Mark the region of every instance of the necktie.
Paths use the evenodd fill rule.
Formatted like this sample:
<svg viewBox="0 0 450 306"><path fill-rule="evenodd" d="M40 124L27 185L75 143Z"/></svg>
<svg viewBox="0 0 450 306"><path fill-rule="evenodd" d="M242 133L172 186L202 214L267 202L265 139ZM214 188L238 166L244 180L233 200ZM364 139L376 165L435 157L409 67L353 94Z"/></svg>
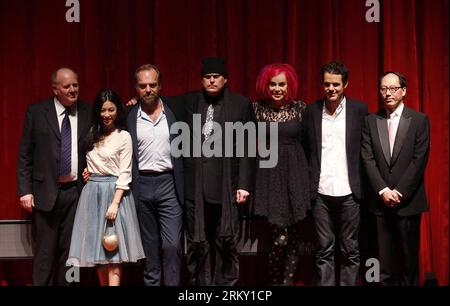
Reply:
<svg viewBox="0 0 450 306"><path fill-rule="evenodd" d="M212 104L209 104L207 111L207 113L205 123L203 130L203 134L206 141L211 134L212 134L213 122L214 109Z"/></svg>
<svg viewBox="0 0 450 306"><path fill-rule="evenodd" d="M388 128L389 138L390 152L391 157L392 155L393 149L394 147L396 132L394 120L396 113L393 113L390 115L390 119L388 121Z"/></svg>
<svg viewBox="0 0 450 306"><path fill-rule="evenodd" d="M62 122L61 129L61 141L60 164L60 176L65 176L70 175L71 171L71 152L72 146L71 127L69 117L69 109L66 108L64 117Z"/></svg>

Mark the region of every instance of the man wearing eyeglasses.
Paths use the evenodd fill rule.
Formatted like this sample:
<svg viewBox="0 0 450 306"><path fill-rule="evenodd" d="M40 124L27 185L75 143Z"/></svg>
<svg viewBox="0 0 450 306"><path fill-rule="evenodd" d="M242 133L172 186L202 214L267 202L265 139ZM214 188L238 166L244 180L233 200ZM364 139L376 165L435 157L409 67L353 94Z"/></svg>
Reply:
<svg viewBox="0 0 450 306"><path fill-rule="evenodd" d="M418 285L418 263L421 213L428 210L424 184L424 174L429 155L430 139L430 131L428 117L405 106L403 101L407 91L406 78L398 72L387 72L380 79L379 86L384 108L377 112L366 117L363 133L361 152L364 166L370 183L371 192L368 196L369 206L369 211L375 215L378 240L380 268L380 281L382 285ZM397 245L400 246L401 254L397 254Z"/></svg>

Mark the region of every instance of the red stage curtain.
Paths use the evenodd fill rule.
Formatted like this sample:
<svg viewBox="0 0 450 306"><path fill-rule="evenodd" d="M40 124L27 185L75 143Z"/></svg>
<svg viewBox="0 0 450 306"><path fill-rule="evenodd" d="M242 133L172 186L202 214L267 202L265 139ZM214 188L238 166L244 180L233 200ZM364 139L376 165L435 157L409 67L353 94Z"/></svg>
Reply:
<svg viewBox="0 0 450 306"><path fill-rule="evenodd" d="M365 18L367 9L365 0L246 0L207 0L185 1L163 0L80 0L81 23L68 23L65 19L67 8L62 0L2 0L0 4L0 102L0 126L1 195L0 219L21 219L27 217L19 207L15 191L15 167L25 111L29 104L51 96L50 75L58 66L67 65L79 73L82 98L90 101L98 90L108 87L117 91L125 100L133 95L133 71L141 64L148 62L156 64L163 72L163 94L174 95L199 88L200 61L204 56L219 55L227 59L229 71L229 86L235 91L254 98L256 76L264 65L273 62L288 62L296 68L300 78L299 98L310 103L321 96L319 68L326 62L333 59L340 59L350 68L348 95L365 101L373 112L379 107L377 84L378 76L385 70L396 70L406 75L408 82L406 105L429 114L431 125L431 152L426 174L426 185L431 212L424 214L422 226L421 255L421 280L428 271L436 272L439 283L448 285L448 103L448 16L449 1L445 0L382 0L381 23L368 23Z"/></svg>

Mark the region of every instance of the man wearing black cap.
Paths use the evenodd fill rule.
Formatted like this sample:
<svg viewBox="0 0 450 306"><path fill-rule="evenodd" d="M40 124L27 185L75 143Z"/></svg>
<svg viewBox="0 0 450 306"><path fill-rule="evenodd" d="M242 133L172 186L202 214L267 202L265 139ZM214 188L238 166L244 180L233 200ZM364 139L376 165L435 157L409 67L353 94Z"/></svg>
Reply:
<svg viewBox="0 0 450 306"><path fill-rule="evenodd" d="M230 286L237 283L239 276L239 265L236 247L239 227L238 206L246 203L250 194L253 179L255 159L250 157L246 154L242 157L217 156L207 157L202 153L202 157L193 157L185 158L185 207L187 244L187 267L189 274L189 285L199 286L215 285ZM191 137L195 140L195 115L200 115L202 129L197 135L203 145L210 138L217 137L213 123L219 125L224 132L226 122L234 123L239 122L245 123L254 120L250 101L246 98L231 92L227 89L227 73L224 62L221 58L205 58L202 63L201 76L202 91L189 93L184 96L186 111L186 120L193 133ZM211 266L211 259L215 255L215 267ZM235 149L237 136L232 141ZM212 148L217 144L211 143Z"/></svg>

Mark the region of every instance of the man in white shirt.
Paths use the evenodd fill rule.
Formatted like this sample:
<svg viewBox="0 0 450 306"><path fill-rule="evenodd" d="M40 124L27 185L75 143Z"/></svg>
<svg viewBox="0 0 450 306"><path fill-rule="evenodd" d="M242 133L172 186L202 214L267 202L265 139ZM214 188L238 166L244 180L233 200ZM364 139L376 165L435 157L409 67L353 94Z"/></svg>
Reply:
<svg viewBox="0 0 450 306"><path fill-rule="evenodd" d="M184 186L183 165L181 157L176 158L171 155L171 141L176 135L169 133L170 126L176 121L175 116L167 104L169 98L160 97L161 83L161 74L157 67L149 63L138 68L135 73L136 81L137 103L131 109L127 117L127 125L133 144L132 190L136 201L137 209L146 261L144 272L144 283L148 286L160 286L163 279L165 286L178 286L180 279L181 251L181 242L184 194Z"/></svg>
<svg viewBox="0 0 450 306"><path fill-rule="evenodd" d="M56 281L57 285L66 285L65 273L67 269L65 265L68 255L72 230L78 199L83 183L81 174L86 165L85 152L82 145L89 128L89 108L87 104L78 100L79 87L78 78L75 72L68 68L60 68L53 73L51 78L54 97L30 106L27 111L21 140L17 165L17 193L20 198L20 204L27 211L32 213L34 241L33 250L34 254L32 278L34 285L53 285L53 268L57 263L59 272Z"/></svg>
<svg viewBox="0 0 450 306"><path fill-rule="evenodd" d="M361 166L360 158L361 134L363 119L367 113L367 105L345 96L344 91L348 84L348 70L342 63L334 61L322 66L323 86L325 97L308 106L304 116L305 142L305 150L309 161L312 199L312 209L318 241L316 258L317 276L317 285L322 286L343 285L341 286L355 285L360 263L360 259L358 239L360 216L360 203L362 199ZM340 278L336 283L335 255L337 245L340 249L341 257Z"/></svg>
<svg viewBox="0 0 450 306"><path fill-rule="evenodd" d="M368 198L370 212L374 214L376 219L380 268L380 281L382 285L418 285L418 279L419 265L418 261L419 251L421 212L429 210L424 185L424 174L429 155L430 139L430 131L428 117L405 106L403 101L407 90L406 78L398 72L387 72L380 79L380 93L384 107L375 114L367 116L363 130L363 136L361 153L364 165L370 184L371 189ZM402 253L397 254L398 245Z"/></svg>

